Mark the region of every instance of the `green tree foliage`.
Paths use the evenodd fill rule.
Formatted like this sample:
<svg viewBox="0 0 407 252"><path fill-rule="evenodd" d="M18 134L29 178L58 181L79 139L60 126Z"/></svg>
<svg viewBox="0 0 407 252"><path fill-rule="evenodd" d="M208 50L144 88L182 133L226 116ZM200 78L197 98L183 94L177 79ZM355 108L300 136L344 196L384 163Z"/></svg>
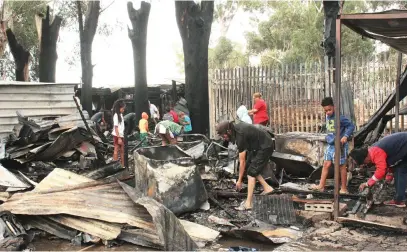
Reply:
<svg viewBox="0 0 407 252"><path fill-rule="evenodd" d="M293 1L280 1L276 2L270 1L267 6L274 11L269 20L259 23L257 32L250 32L246 33L246 38L248 42L248 50L253 54L260 55L262 64L273 65L284 63L304 62L310 62L321 61L325 55L321 44L323 37L324 14L320 6L320 2L302 1L297 0ZM343 54L353 55L354 57L371 55L375 49L371 40L364 40L358 35L343 26ZM365 2L355 1L345 2L344 13L349 13L366 11L368 7Z"/></svg>
<svg viewBox="0 0 407 252"><path fill-rule="evenodd" d="M38 65L39 55L39 41L35 21L35 15L39 13L45 14L47 2L43 1L14 1L10 0L3 2L5 15L4 15L3 19L8 21L7 23L15 35L17 40L23 47L29 51L31 55L30 70L30 81L36 81L39 79L39 69ZM2 67L7 80L15 80L14 71L14 60L9 50L7 49L3 57Z"/></svg>
<svg viewBox="0 0 407 252"><path fill-rule="evenodd" d="M248 56L244 54L242 48L238 44L234 43L230 40L225 37L221 37L218 42L218 43L214 48L210 48L208 57L209 69L226 68L232 68L238 66L243 66L249 64L249 60Z"/></svg>

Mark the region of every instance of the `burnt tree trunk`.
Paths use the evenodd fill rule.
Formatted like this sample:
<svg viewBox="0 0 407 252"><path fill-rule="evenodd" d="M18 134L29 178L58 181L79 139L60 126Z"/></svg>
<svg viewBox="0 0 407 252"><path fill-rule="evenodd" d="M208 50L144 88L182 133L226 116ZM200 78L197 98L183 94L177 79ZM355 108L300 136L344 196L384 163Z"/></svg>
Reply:
<svg viewBox="0 0 407 252"><path fill-rule="evenodd" d="M207 134L209 130L209 119L208 74L208 48L214 9L214 1L201 1L200 5L192 1L175 1L176 13L176 18L183 44L186 90L185 91L194 133Z"/></svg>
<svg viewBox="0 0 407 252"><path fill-rule="evenodd" d="M17 41L14 34L11 29L7 29L6 34L8 39L8 43L15 62L15 71L16 81L23 81L28 82L29 80L29 71L30 53L21 46Z"/></svg>
<svg viewBox="0 0 407 252"><path fill-rule="evenodd" d="M80 51L82 71L82 79L81 100L82 108L88 112L91 117L92 113L92 80L93 76L92 53L92 46L94 37L97 29L98 21L100 13L100 1L87 1L88 6L86 15L85 16L85 20L83 20L83 15L80 1L77 1L78 21L79 25L80 45Z"/></svg>
<svg viewBox="0 0 407 252"><path fill-rule="evenodd" d="M141 118L141 113L144 112L150 114L148 100L148 89L147 85L146 64L146 55L147 33L148 22L151 5L152 4L142 1L141 5L139 10L134 10L132 2L128 2L127 5L128 13L133 29L128 28L128 35L131 40L133 49L134 69L135 81L134 98L134 111L136 114L136 122Z"/></svg>
<svg viewBox="0 0 407 252"><path fill-rule="evenodd" d="M51 24L50 12L50 8L48 5L45 18L38 19L36 20L41 20L41 29L37 28L40 32L39 36L40 40L39 70L39 82L46 82L55 83L56 75L56 62L58 57L57 54L57 50L56 46L60 28L61 27L62 19L60 16L55 16L55 17Z"/></svg>

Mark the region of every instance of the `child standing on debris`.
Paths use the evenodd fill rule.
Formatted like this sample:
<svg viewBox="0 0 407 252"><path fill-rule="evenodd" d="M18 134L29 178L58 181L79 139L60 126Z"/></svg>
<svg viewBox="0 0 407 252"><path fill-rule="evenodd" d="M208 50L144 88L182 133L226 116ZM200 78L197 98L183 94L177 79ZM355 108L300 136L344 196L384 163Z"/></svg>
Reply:
<svg viewBox="0 0 407 252"><path fill-rule="evenodd" d="M148 145L146 139L148 135L149 128L148 123L148 119L149 117L147 113L143 112L142 115L142 119L140 119L139 123L140 137L140 141L144 141L143 142L141 146L145 147Z"/></svg>
<svg viewBox="0 0 407 252"><path fill-rule="evenodd" d="M124 168L124 127L125 129L123 114L125 110L125 102L122 100L118 100L114 103L113 108L113 114L114 112L113 121L113 129L112 133L114 142L114 149L113 160L118 160L118 152L120 151L121 164Z"/></svg>
<svg viewBox="0 0 407 252"><path fill-rule="evenodd" d="M180 122L179 124L184 126L184 133L186 133L187 134L192 132L192 126L190 117L185 114L184 112L180 112L179 114L179 118Z"/></svg>
<svg viewBox="0 0 407 252"><path fill-rule="evenodd" d="M327 134L326 139L328 146L325 151L324 158L324 162L321 174L321 177L319 185L314 185L309 188L312 190L324 191L325 187L326 180L328 175L329 169L333 162L335 157L335 124L334 103L332 97L327 97L322 100L321 104L326 114L326 128ZM340 159L341 186L340 193L343 194L348 194L347 185L347 170L346 163L348 152L348 139L353 133L355 127L351 121L347 118L341 114L340 119L341 154Z"/></svg>

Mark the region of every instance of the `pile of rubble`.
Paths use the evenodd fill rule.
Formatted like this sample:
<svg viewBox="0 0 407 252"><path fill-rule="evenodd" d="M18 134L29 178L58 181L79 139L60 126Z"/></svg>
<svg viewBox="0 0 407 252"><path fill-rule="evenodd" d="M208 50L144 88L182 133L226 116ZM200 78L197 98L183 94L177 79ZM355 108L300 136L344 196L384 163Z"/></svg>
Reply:
<svg viewBox="0 0 407 252"><path fill-rule="evenodd" d="M356 240L367 239L362 231L357 237L350 228L324 221L332 219L333 203L331 190L325 193L308 191L307 187L319 177L321 153L324 145L321 135L309 135L301 133L292 133L276 137L276 150L269 165L263 172L263 176L276 190L277 195L260 195L256 186L252 211L241 212L234 210L246 196L245 191L235 192L235 180L238 173L237 148L233 145L226 146L202 135L186 135L180 137L177 145L139 148L139 141L128 140L129 169L125 169L117 162L111 161L112 145L97 129L86 113L82 116L78 114L36 122L19 115L19 124L6 143L2 143L0 154L1 187L0 196L0 248L7 250L24 249L38 234L38 230L51 236L66 240L78 245L91 244L119 245L125 242L145 247L163 250L195 250L202 247L217 249L215 243L221 236L248 240L252 242L272 245L288 243L288 250L315 248L329 248L352 249ZM358 202L371 199L366 195L351 195L341 197L341 215L352 216L371 207L367 202L356 209ZM349 238L347 244L336 237L342 235ZM357 188L350 182L350 192L356 192ZM149 143L161 143L156 139L150 139ZM366 221L371 217L365 214ZM386 248L383 242L379 246Z"/></svg>

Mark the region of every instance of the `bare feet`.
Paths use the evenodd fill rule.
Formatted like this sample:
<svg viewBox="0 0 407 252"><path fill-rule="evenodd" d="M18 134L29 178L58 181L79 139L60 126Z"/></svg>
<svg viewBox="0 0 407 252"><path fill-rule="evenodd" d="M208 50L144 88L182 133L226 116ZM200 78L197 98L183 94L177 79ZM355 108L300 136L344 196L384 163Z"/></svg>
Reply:
<svg viewBox="0 0 407 252"><path fill-rule="evenodd" d="M321 185L315 185L315 184L311 186L307 189L314 191L317 191L324 192L324 187L319 186Z"/></svg>
<svg viewBox="0 0 407 252"><path fill-rule="evenodd" d="M274 189L271 187L269 188L268 188L261 193L260 195L268 195L273 193Z"/></svg>

